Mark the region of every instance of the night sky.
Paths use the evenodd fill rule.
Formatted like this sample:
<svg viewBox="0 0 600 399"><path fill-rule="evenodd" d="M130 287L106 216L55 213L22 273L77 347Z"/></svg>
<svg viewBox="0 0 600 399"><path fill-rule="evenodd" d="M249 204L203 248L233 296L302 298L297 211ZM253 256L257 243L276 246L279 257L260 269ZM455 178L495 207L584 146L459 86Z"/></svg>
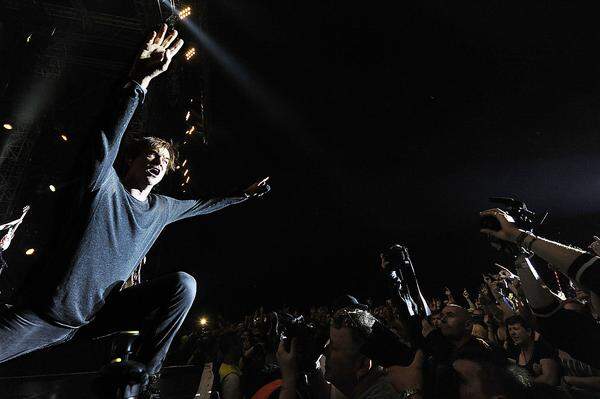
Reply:
<svg viewBox="0 0 600 399"><path fill-rule="evenodd" d="M297 306L326 303L340 294L353 293L361 299L385 294L377 278L378 254L386 245L396 242L407 244L426 295L441 295L446 284L458 295L464 286L474 290L481 272L490 272L496 255L478 233L478 211L490 207L489 196L517 196L537 212L551 211L540 233L567 243L585 245L599 229L600 205L595 204L600 190L598 151L600 143L599 36L595 8L575 2L560 1L527 3L506 1L464 2L430 1L419 4L352 2L321 2L206 0L204 29L253 79L244 86L209 55L193 70L208 73L209 145L190 155L196 189L237 190L264 176L271 176L272 191L267 198L200 219L185 221L169 227L150 253L150 274L184 269L197 277L199 288L195 312L223 312L233 316L262 304L269 308L285 303ZM148 106L152 106L150 134L160 134L182 116L181 100L167 100L151 90ZM104 84L82 73L80 80L71 76L62 88ZM166 80L157 84L156 93L165 93ZM179 195L173 183L166 194ZM64 110L58 120L68 119Z"/></svg>

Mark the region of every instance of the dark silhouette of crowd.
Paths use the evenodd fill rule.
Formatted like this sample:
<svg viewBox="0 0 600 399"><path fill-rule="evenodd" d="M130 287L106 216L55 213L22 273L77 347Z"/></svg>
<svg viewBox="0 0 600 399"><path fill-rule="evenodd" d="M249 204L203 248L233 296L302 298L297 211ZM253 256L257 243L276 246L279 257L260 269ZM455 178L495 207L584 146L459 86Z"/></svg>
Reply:
<svg viewBox="0 0 600 399"><path fill-rule="evenodd" d="M394 284L387 301L375 304L369 299L362 303L349 294L325 306L313 307L303 312L286 308L268 312L261 308L238 322L213 321L184 333L173 355L188 364L209 365L211 373L209 396L217 394L224 399L369 398L379 397L430 398L600 398L600 347L599 336L600 240L596 237L586 250L556 243L517 228L508 214L498 208L482 214L495 217L500 223L499 230L482 229L483 233L498 242L512 245L516 250L513 265L497 265L497 274L485 274L477 291L472 293L461 287L446 288L441 295L420 301L413 291L409 306ZM556 278L561 274L563 283L557 293L548 286L557 286L556 281L544 282L535 266L539 269L549 267ZM416 315L406 310L411 307L419 310ZM382 269L389 263L382 257Z"/></svg>

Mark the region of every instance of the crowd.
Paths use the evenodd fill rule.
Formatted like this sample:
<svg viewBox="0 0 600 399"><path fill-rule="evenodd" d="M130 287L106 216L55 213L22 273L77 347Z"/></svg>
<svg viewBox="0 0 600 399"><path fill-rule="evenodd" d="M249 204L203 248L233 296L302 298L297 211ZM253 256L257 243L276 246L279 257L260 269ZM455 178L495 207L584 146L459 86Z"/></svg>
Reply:
<svg viewBox="0 0 600 399"><path fill-rule="evenodd" d="M407 288L391 284L390 299L375 306L370 299L363 304L350 295L338 299L328 306L314 307L305 312L286 309L266 313L262 308L238 323L217 321L183 335L172 355L189 364L210 365L210 393L203 393L207 397L218 394L224 399L369 398L383 397L396 398L585 398L600 397L600 327L600 300L598 296L600 285L600 240L596 238L587 250L562 245L517 229L505 212L498 209L485 212L500 221L499 230L481 230L495 240L517 248L514 265L498 268L498 274L485 275L477 292L473 295L465 289L446 289L440 297L422 301L412 292L412 305L420 314L407 313L406 297L396 293ZM563 274L571 283L556 294L551 291L536 270L534 263ZM382 257L382 268L389 267L389 261Z"/></svg>

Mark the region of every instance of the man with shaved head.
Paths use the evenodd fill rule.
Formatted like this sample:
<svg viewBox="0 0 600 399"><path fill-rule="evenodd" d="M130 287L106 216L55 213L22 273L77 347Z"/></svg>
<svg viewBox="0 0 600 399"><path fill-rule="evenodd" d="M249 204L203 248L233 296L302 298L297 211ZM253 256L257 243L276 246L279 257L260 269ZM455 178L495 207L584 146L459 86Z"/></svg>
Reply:
<svg viewBox="0 0 600 399"><path fill-rule="evenodd" d="M473 355L480 353L491 353L500 363L504 362L506 357L500 348L492 346L482 339L474 336L472 333L473 327L473 321L470 313L464 308L455 304L448 304L441 310L441 320L439 329L432 331L426 338L427 345L438 361L447 364L451 364L455 359L459 358L466 353Z"/></svg>

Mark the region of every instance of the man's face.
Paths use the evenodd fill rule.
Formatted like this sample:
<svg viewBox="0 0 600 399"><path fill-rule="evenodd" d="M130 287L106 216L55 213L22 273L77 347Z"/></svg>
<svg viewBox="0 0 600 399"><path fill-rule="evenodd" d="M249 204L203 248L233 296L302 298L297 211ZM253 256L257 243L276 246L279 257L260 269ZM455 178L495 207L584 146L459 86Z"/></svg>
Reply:
<svg viewBox="0 0 600 399"><path fill-rule="evenodd" d="M448 305L442 309L442 315L440 329L443 335L452 339L457 339L462 337L465 335L470 333L467 328L467 323L470 317L467 311L463 308L453 305Z"/></svg>
<svg viewBox="0 0 600 399"><path fill-rule="evenodd" d="M510 324L508 327L508 332L515 345L522 345L527 343L530 339L530 332L521 325L522 324Z"/></svg>
<svg viewBox="0 0 600 399"><path fill-rule="evenodd" d="M431 315L431 324L436 328L440 328L441 324L442 314L440 313L436 313Z"/></svg>
<svg viewBox="0 0 600 399"><path fill-rule="evenodd" d="M350 329L344 327L339 329L330 326L330 341L326 348L325 379L331 383L343 392L345 391L352 390L357 380L357 373L360 367L360 360L361 356L353 341Z"/></svg>
<svg viewBox="0 0 600 399"><path fill-rule="evenodd" d="M153 186L159 183L165 175L167 171L170 159L169 151L165 148L161 148L157 150L150 150L140 153L136 158L131 161L127 174L128 180L134 181L139 185Z"/></svg>

